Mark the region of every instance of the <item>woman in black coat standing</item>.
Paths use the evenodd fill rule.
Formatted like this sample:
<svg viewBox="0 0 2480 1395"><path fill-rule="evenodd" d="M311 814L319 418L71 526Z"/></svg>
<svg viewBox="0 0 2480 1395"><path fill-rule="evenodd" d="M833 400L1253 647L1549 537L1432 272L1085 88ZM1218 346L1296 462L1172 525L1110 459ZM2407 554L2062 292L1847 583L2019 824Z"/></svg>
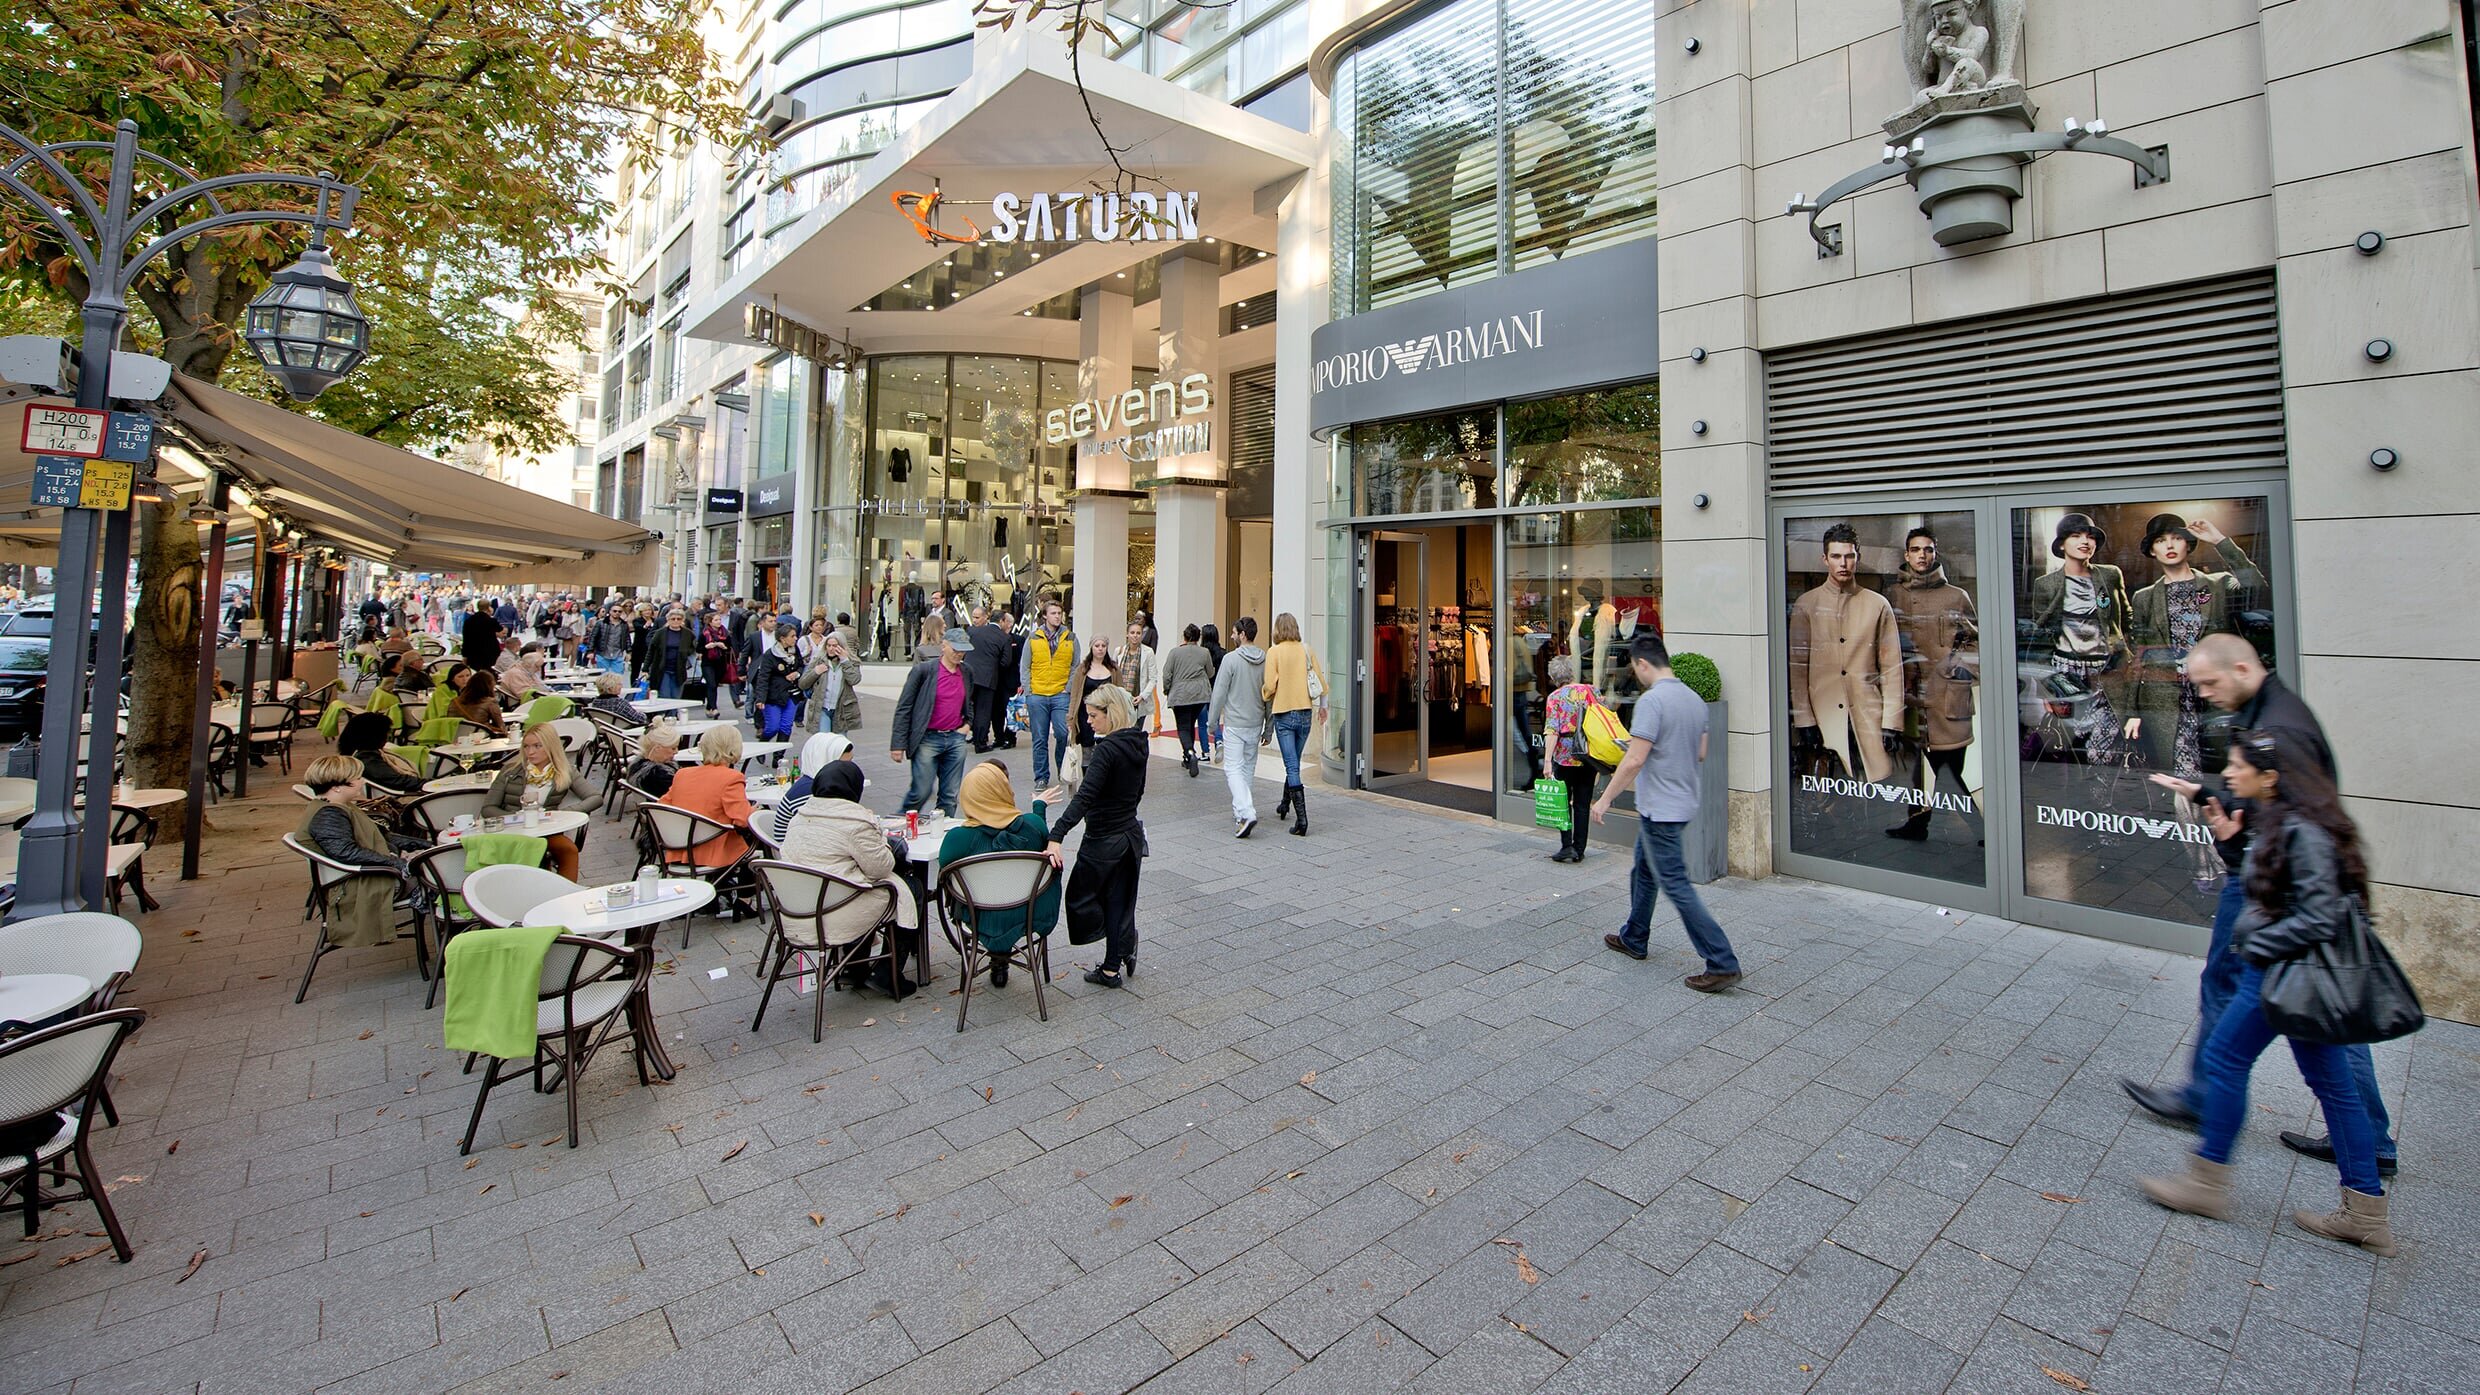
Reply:
<svg viewBox="0 0 2480 1395"><path fill-rule="evenodd" d="M1106 988L1120 988L1124 974L1134 976L1137 935L1134 914L1142 860L1147 850L1138 807L1144 792L1149 754L1147 738L1136 726L1126 690L1108 683L1093 687L1084 697L1084 710L1098 738L1086 761L1082 781L1069 805L1050 830L1048 852L1055 865L1062 863L1064 839L1082 822L1086 832L1065 888L1065 907L1071 943L1087 944L1101 938L1106 946L1103 962L1083 976L1087 982Z"/></svg>
<svg viewBox="0 0 2480 1395"><path fill-rule="evenodd" d="M460 643L460 656L469 667L488 672L495 672L501 653L502 626L487 605L477 605L464 621Z"/></svg>

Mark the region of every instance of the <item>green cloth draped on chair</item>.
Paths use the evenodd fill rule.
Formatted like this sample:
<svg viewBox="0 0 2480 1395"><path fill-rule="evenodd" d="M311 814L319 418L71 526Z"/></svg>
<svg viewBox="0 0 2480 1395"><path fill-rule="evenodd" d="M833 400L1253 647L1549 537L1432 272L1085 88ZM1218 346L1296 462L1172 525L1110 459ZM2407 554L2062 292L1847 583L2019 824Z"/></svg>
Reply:
<svg viewBox="0 0 2480 1395"><path fill-rule="evenodd" d="M333 743L338 737L342 726L352 712L341 699L330 701L323 710L317 724L317 728L322 738Z"/></svg>
<svg viewBox="0 0 2480 1395"><path fill-rule="evenodd" d="M574 705L571 699L564 696L546 695L535 698L522 717L521 727L528 728L540 723L556 720L570 715Z"/></svg>
<svg viewBox="0 0 2480 1395"><path fill-rule="evenodd" d="M533 1057L537 1038L537 1011L543 967L551 942L563 932L557 927L485 927L465 931L451 938L443 956L447 987L442 1036L447 1049L521 1060Z"/></svg>
<svg viewBox="0 0 2480 1395"><path fill-rule="evenodd" d="M546 840L542 837L522 834L476 832L463 835L459 840L465 852L465 872L467 876L484 867L498 865L541 867L547 850ZM469 913L460 896L452 894L448 897L451 912L461 918Z"/></svg>

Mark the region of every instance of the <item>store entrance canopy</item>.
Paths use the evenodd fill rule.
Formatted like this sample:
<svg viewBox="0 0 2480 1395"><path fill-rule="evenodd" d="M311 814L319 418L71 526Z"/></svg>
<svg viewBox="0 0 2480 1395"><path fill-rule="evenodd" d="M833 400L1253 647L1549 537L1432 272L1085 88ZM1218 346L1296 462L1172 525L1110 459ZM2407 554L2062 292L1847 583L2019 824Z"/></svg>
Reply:
<svg viewBox="0 0 2480 1395"><path fill-rule="evenodd" d="M490 582L574 585L652 585L659 565L656 535L639 526L556 501L360 436L290 410L178 375L163 400L177 422L220 451L258 500L291 518L311 536L399 569L474 572Z"/></svg>

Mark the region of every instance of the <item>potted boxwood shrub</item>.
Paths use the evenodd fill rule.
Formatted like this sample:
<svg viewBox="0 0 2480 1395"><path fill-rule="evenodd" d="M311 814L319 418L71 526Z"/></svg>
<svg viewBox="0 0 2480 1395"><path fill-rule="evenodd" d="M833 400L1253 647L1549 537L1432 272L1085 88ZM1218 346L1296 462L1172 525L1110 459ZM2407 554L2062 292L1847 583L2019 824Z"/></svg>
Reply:
<svg viewBox="0 0 2480 1395"><path fill-rule="evenodd" d="M1685 831L1683 853L1690 880L1700 884L1715 881L1727 873L1730 820L1730 786L1728 770L1728 720L1718 667L1706 656L1691 652L1674 654L1672 668L1674 675L1708 704L1708 756L1701 771L1701 800L1698 814Z"/></svg>

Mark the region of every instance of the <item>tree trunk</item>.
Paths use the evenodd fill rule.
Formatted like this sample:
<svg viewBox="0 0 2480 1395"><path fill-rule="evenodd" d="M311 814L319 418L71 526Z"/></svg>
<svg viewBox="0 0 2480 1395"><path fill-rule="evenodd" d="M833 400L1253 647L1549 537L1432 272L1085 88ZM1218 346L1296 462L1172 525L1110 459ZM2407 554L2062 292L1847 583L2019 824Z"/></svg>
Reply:
<svg viewBox="0 0 2480 1395"><path fill-rule="evenodd" d="M180 506L150 503L137 505L138 592L132 620L131 660L132 706L126 756L129 782L142 787L183 788L187 783L196 692L201 619L215 599L202 596L203 567L197 529Z"/></svg>

